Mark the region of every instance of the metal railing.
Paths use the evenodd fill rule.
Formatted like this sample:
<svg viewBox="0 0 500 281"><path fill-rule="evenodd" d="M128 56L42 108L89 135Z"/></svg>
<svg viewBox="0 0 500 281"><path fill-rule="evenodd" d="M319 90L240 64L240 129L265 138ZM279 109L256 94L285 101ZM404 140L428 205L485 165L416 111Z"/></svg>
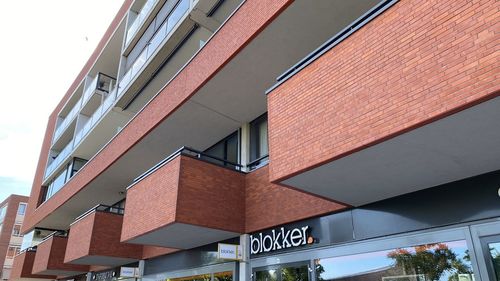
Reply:
<svg viewBox="0 0 500 281"><path fill-rule="evenodd" d="M102 212L123 215L125 210L124 208L106 205L102 204L98 204L81 215L76 218L70 225L71 226L76 223L83 219L89 215L95 212Z"/></svg>
<svg viewBox="0 0 500 281"><path fill-rule="evenodd" d="M127 47L131 40L136 34L144 22L150 12L156 4L157 0L147 0L146 2L141 9L139 13L137 13L136 17L132 23L133 24L130 24L126 33L126 42L125 44Z"/></svg>
<svg viewBox="0 0 500 281"><path fill-rule="evenodd" d="M236 163L214 156L208 154L192 148L183 146L179 149L142 174L138 177L133 180L134 183L141 180L146 177L178 156L182 155L206 161L216 165L228 168L231 168L237 171L242 171L244 166L240 164Z"/></svg>
<svg viewBox="0 0 500 281"><path fill-rule="evenodd" d="M267 164L269 160L269 155L267 154L263 156L256 159L252 161L247 164L247 169L250 171L254 170Z"/></svg>
<svg viewBox="0 0 500 281"><path fill-rule="evenodd" d="M74 146L74 142L72 139L61 151L47 166L44 177L45 179L55 171L64 161L70 155L72 150Z"/></svg>
<svg viewBox="0 0 500 281"><path fill-rule="evenodd" d="M74 106L63 120L56 129L54 133L54 135L52 143L56 143L55 142L62 134L71 122L72 121L73 121L81 107L82 99L81 97L76 103Z"/></svg>
<svg viewBox="0 0 500 281"><path fill-rule="evenodd" d="M119 95L123 92L136 75L141 71L143 67L146 63L153 55L164 40L172 33L173 29L184 15L189 11L191 4L191 0L180 0L172 11L164 21L163 23L150 40L146 45L140 54L132 65L123 76L120 80L119 85Z"/></svg>
<svg viewBox="0 0 500 281"><path fill-rule="evenodd" d="M58 230L49 234L49 235L42 239L42 242L41 240L40 244L54 237L68 237L68 232L66 231Z"/></svg>
<svg viewBox="0 0 500 281"><path fill-rule="evenodd" d="M116 78L114 78L110 76L103 73L99 72L89 85L84 92L82 97L83 101L82 102L82 107L83 105L84 107L87 102L92 96L92 95L98 91L106 93L110 93L115 86L116 82Z"/></svg>

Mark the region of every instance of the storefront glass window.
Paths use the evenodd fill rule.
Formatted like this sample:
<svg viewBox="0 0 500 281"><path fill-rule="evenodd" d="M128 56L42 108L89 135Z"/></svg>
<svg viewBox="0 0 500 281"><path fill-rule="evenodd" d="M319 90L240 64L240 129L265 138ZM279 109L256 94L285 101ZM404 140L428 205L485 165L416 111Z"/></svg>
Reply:
<svg viewBox="0 0 500 281"><path fill-rule="evenodd" d="M387 281L473 281L472 268L469 253L465 240L459 241L445 242L421 245L413 247L400 248L389 250L315 260L317 281L328 281L332 280L339 281L364 281L368 280Z"/></svg>
<svg viewBox="0 0 500 281"><path fill-rule="evenodd" d="M488 244L488 245L490 252L491 259L493 264L493 268L495 272L496 278L497 281L500 281L500 242L495 242L497 243L492 243Z"/></svg>
<svg viewBox="0 0 500 281"><path fill-rule="evenodd" d="M209 274L204 274L202 275L190 276L178 278L173 278L165 280L167 281L211 281L211 275Z"/></svg>
<svg viewBox="0 0 500 281"><path fill-rule="evenodd" d="M214 281L232 281L233 279L232 273L231 271L227 271L227 272L214 273Z"/></svg>

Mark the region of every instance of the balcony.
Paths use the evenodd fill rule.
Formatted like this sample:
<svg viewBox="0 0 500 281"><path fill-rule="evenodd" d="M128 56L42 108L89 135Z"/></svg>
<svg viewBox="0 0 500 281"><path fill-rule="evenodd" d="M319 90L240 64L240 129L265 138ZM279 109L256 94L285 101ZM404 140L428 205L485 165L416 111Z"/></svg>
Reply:
<svg viewBox="0 0 500 281"><path fill-rule="evenodd" d="M498 83L492 83L491 69L495 69L496 60L488 60L495 51L494 35L477 46L474 39L493 30L494 22L475 23L473 19L484 12L470 3L451 5L450 9L469 11L460 24L446 17L447 11L436 10L431 6L414 9L403 2L383 2L326 42L314 52L277 79L281 81L268 91L270 160L270 178L272 182L284 184L306 192L354 206L359 206L454 181L497 170L500 165L500 131L498 127L500 100L498 96ZM401 43L400 39L408 35L408 30L423 30L422 36L407 37L410 43ZM460 52L475 45L461 61L454 60L450 55ZM472 31L458 43L455 39L465 29ZM431 24L427 19L444 18L438 25ZM418 21L407 21L409 17L423 19ZM402 21L409 24L401 29Z"/></svg>
<svg viewBox="0 0 500 281"><path fill-rule="evenodd" d="M167 58L174 52L178 45L195 27L195 22L188 19L188 12L191 10L192 0L180 0L167 17L137 58L121 78L119 83L118 94L119 98L125 97L123 103L128 103L132 96L136 94L140 88L145 82L145 78L149 79L153 73L163 62ZM125 106L124 104L118 103L117 106Z"/></svg>
<svg viewBox="0 0 500 281"><path fill-rule="evenodd" d="M68 241L67 234L56 232L46 238L37 246L37 250L32 271L35 274L49 275L66 276L70 276L85 273L89 271L89 267L85 265L75 265L63 263Z"/></svg>
<svg viewBox="0 0 500 281"><path fill-rule="evenodd" d="M51 275L33 274L32 272L37 249L35 248L37 247L27 248L24 252L22 252L14 258L14 264L10 276L10 280L33 280L56 279L56 275Z"/></svg>
<svg viewBox="0 0 500 281"><path fill-rule="evenodd" d="M142 257L142 246L123 243L119 242L122 229L123 217L124 209L100 205L98 205L77 218L73 224L71 224L64 262L72 264L110 266L117 266L137 261Z"/></svg>
<svg viewBox="0 0 500 281"><path fill-rule="evenodd" d="M55 130L52 142L53 144L57 142L61 136L66 130L66 129L75 119L81 107L82 99L80 98L73 107L63 120L63 121L59 123L59 124Z"/></svg>
<svg viewBox="0 0 500 281"><path fill-rule="evenodd" d="M70 142L66 144L66 145L52 161L48 163L47 168L46 167L44 178L47 179L61 166L61 164L65 162L70 155L73 149L74 145L74 141L72 139Z"/></svg>
<svg viewBox="0 0 500 281"><path fill-rule="evenodd" d="M146 0L146 1L138 13L135 12L131 10L129 16L129 21L131 21L128 28L126 32L126 37L125 46L128 46L141 27L147 19L154 7L158 0Z"/></svg>
<svg viewBox="0 0 500 281"><path fill-rule="evenodd" d="M124 242L182 249L188 249L237 236L244 231L244 173L238 171L241 167L237 164L227 162L218 158L211 157L193 149L182 148L139 177L127 191L127 200L123 230L121 238Z"/></svg>

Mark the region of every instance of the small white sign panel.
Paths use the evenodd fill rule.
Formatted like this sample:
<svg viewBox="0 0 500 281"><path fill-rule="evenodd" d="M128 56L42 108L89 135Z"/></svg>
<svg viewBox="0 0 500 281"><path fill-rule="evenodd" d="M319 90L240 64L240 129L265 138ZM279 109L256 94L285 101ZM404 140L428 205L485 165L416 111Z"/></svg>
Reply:
<svg viewBox="0 0 500 281"><path fill-rule="evenodd" d="M242 252L242 247L239 245L227 244L219 243L218 246L218 257L219 259L238 260L242 260L243 257Z"/></svg>
<svg viewBox="0 0 500 281"><path fill-rule="evenodd" d="M138 268L132 267L121 267L120 272L120 277L137 277L138 273Z"/></svg>

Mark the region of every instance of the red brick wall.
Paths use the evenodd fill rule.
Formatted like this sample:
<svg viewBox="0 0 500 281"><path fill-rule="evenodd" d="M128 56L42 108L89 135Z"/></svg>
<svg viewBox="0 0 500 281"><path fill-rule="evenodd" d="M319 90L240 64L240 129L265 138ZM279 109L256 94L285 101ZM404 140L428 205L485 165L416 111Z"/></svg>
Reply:
<svg viewBox="0 0 500 281"><path fill-rule="evenodd" d="M123 216L114 214L100 212L96 212L95 215L94 227L92 235L92 240L90 250L90 255L115 257L136 259L140 259L142 255L142 246L138 245L123 243L120 242L120 238L122 230Z"/></svg>
<svg viewBox="0 0 500 281"><path fill-rule="evenodd" d="M126 241L138 236L175 222L184 223L237 232L243 232L244 226L244 174L184 156L179 156L127 190L127 200L122 241Z"/></svg>
<svg viewBox="0 0 500 281"><path fill-rule="evenodd" d="M187 157L182 156L179 187L177 199L177 206L176 221L210 228L243 233L244 231L245 197L245 174Z"/></svg>
<svg viewBox="0 0 500 281"><path fill-rule="evenodd" d="M44 138L42 145L31 192L28 211L29 217L33 214L37 206L40 199L40 193L49 152L58 114L72 94L79 85L82 80L87 74L96 61L98 57L103 50L107 42L124 17L134 0L124 0L122 6L106 31L103 37L99 42L96 48L84 66L67 91L50 116L48 122ZM27 224L23 225L23 232L27 232L34 227L33 218ZM50 212L44 214L48 215Z"/></svg>
<svg viewBox="0 0 500 281"><path fill-rule="evenodd" d="M95 213L92 213L73 224L70 228L65 256L64 261L67 263L90 254L90 247L91 243L95 217Z"/></svg>
<svg viewBox="0 0 500 281"><path fill-rule="evenodd" d="M60 191L35 211L30 212L30 217L23 230L32 229L36 224L83 188L97 176L105 170L142 138L146 134L158 125L183 103L193 95L207 82L228 62L238 53L284 9L290 4L293 0L247 0L240 8L212 38L204 47L170 84L169 84L102 150ZM42 151L32 193L37 195L47 157L48 148L44 147ZM48 130L47 137L53 132Z"/></svg>
<svg viewBox="0 0 500 281"><path fill-rule="evenodd" d="M88 272L89 267L84 265L73 265L64 263L64 258L67 246L68 238L62 237L53 237L49 239L38 245L32 271L34 274L41 273L47 270L60 270L71 271Z"/></svg>
<svg viewBox="0 0 500 281"><path fill-rule="evenodd" d="M140 234L144 234L153 230L160 226L168 224L175 221L177 196L179 181L180 161L180 157L177 157L135 185L127 190L127 199L124 218L123 230L121 238L122 241L130 240Z"/></svg>
<svg viewBox="0 0 500 281"><path fill-rule="evenodd" d="M69 238L64 261L69 262L88 256L101 256L140 259L142 255L142 246L123 243L120 243L120 237L122 228L123 216L109 213L99 212L94 212L71 226Z"/></svg>
<svg viewBox="0 0 500 281"><path fill-rule="evenodd" d="M246 232L248 233L267 228L311 217L342 210L346 208L344 205L339 204L298 191L278 185L270 183L269 178L269 166L265 166L251 173L246 176L246 194L245 198L246 212Z"/></svg>
<svg viewBox="0 0 500 281"><path fill-rule="evenodd" d="M0 204L0 209L7 204L6 214L3 220L0 235L0 264L3 268L10 241L13 231L13 227L16 221L17 213L19 205L22 202L27 203L29 198L25 196L15 195L11 195Z"/></svg>
<svg viewBox="0 0 500 281"><path fill-rule="evenodd" d="M15 280L21 278L36 278L55 279L57 276L41 275L32 274L32 270L36 252L25 252L20 254L15 257L13 266L9 280Z"/></svg>
<svg viewBox="0 0 500 281"><path fill-rule="evenodd" d="M270 177L273 182L278 182L299 172L343 156L439 118L498 95L500 62L498 49L500 24L499 1L491 0L472 1L462 0L408 0L399 2L276 89L268 96L270 152L271 162Z"/></svg>

